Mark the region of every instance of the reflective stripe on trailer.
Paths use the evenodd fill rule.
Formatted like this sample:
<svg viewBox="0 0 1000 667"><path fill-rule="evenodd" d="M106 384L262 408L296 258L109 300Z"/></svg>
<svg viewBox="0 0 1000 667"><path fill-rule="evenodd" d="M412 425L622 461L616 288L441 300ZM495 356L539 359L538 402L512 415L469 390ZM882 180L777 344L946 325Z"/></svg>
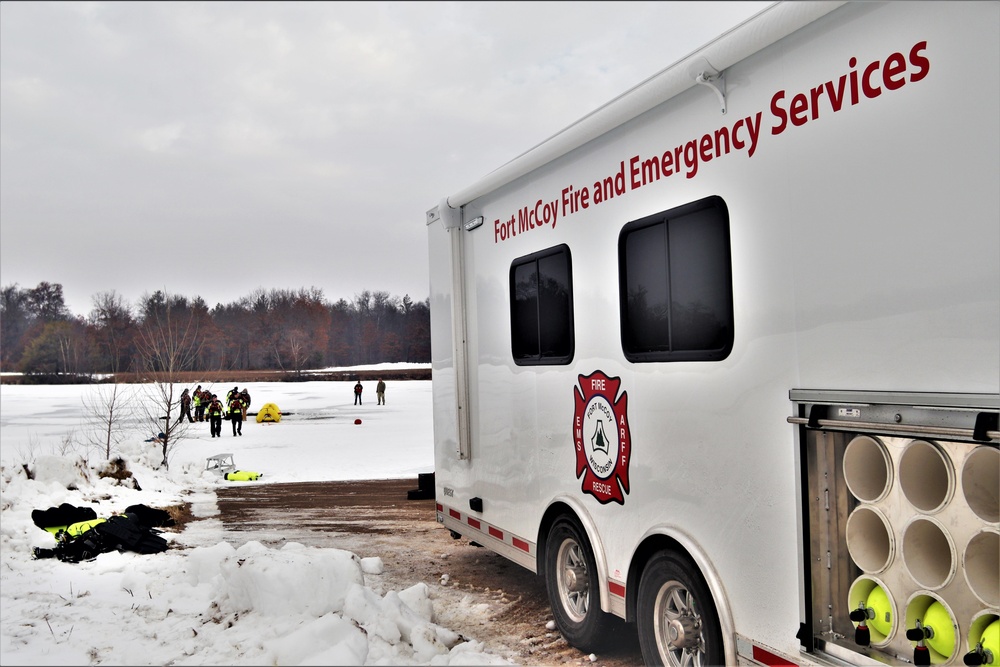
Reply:
<svg viewBox="0 0 1000 667"><path fill-rule="evenodd" d="M439 523L447 525L446 518L462 524L462 530L468 533L470 529L485 538L491 538L497 542L490 542L490 546L499 553L531 569L533 564L523 558L526 554L533 561L537 558L536 545L530 541L503 530L478 518L464 513L459 510L436 503L437 518ZM624 604L626 591L624 582L609 579L607 585L610 596L611 612L623 618L625 617L625 608ZM475 537L469 537L475 541L488 542Z"/></svg>
<svg viewBox="0 0 1000 667"><path fill-rule="evenodd" d="M786 660L771 652L756 645L753 645L753 659L766 665L780 666L789 665L795 667L797 667L797 663Z"/></svg>
<svg viewBox="0 0 1000 667"><path fill-rule="evenodd" d="M484 536L500 542L534 558L536 554L535 545L529 541L514 535L473 516L467 515L453 508L445 508L440 502L436 506L439 522L444 523L443 518L446 516L465 525Z"/></svg>
<svg viewBox="0 0 1000 667"><path fill-rule="evenodd" d="M624 583L620 581L616 581L609 578L607 584L609 595L609 612L624 619L626 617L625 596L626 589Z"/></svg>
<svg viewBox="0 0 1000 667"><path fill-rule="evenodd" d="M781 655L773 650L737 634L736 637L738 656L742 665L744 660L753 661L753 663L775 667L784 666L792 666L796 667L820 663L802 662L795 662L788 658Z"/></svg>

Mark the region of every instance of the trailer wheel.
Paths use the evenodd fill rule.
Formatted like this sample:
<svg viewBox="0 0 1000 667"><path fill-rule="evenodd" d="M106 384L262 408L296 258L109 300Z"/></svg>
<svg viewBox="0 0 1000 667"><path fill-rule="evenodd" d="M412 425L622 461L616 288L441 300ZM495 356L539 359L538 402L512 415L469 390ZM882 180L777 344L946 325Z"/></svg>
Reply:
<svg viewBox="0 0 1000 667"><path fill-rule="evenodd" d="M545 558L546 587L556 624L567 642L580 650L588 652L598 650L609 643L618 627L618 618L601 610L596 564L592 549L582 530L573 521L559 520L552 528L548 536Z"/></svg>
<svg viewBox="0 0 1000 667"><path fill-rule="evenodd" d="M673 552L661 552L651 559L642 574L638 592L637 626L644 663L650 665L690 666L721 665L725 660L720 624L712 596L697 568L686 559Z"/></svg>

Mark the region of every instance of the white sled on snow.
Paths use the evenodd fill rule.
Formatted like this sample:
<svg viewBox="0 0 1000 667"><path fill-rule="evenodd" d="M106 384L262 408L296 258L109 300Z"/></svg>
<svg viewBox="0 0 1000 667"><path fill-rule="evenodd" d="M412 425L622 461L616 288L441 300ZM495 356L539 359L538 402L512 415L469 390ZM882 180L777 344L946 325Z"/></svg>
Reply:
<svg viewBox="0 0 1000 667"><path fill-rule="evenodd" d="M206 458L206 470L210 470L224 476L225 474L236 470L232 453L224 453L211 456Z"/></svg>

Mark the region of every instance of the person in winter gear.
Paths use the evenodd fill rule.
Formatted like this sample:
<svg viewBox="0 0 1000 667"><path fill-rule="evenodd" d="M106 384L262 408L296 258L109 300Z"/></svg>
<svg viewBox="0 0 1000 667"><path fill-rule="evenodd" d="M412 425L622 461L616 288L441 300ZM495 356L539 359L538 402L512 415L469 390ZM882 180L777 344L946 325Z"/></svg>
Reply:
<svg viewBox="0 0 1000 667"><path fill-rule="evenodd" d="M228 404L229 417L232 424L233 436L242 435L242 427L244 407L239 393L231 394L231 398Z"/></svg>
<svg viewBox="0 0 1000 667"><path fill-rule="evenodd" d="M193 393L193 401L195 412L195 419L200 422L205 421L205 410L209 401L207 399L200 385L198 385Z"/></svg>
<svg viewBox="0 0 1000 667"><path fill-rule="evenodd" d="M194 422L191 411L192 398L187 388L185 388L182 393L180 399L180 416L177 422L178 424L182 422L186 416L190 424Z"/></svg>
<svg viewBox="0 0 1000 667"><path fill-rule="evenodd" d="M238 386L234 386L232 390L229 391L226 395L226 404L228 405L233 399L235 397L239 395L239 391Z"/></svg>
<svg viewBox="0 0 1000 667"><path fill-rule="evenodd" d="M221 426L223 417L224 407L222 403L215 394L212 394L210 402L207 409L210 425L210 430L212 437L221 437Z"/></svg>
<svg viewBox="0 0 1000 667"><path fill-rule="evenodd" d="M362 395L363 387L359 379L354 387L354 392L355 400L354 405L361 405L362 403L361 399Z"/></svg>
<svg viewBox="0 0 1000 667"><path fill-rule="evenodd" d="M377 401L377 405L385 405L385 394L386 386L383 380L379 379L376 387Z"/></svg>
<svg viewBox="0 0 1000 667"><path fill-rule="evenodd" d="M243 406L242 411L242 420L246 421L247 412L251 402L250 394L247 388L244 388L240 393L240 398Z"/></svg>

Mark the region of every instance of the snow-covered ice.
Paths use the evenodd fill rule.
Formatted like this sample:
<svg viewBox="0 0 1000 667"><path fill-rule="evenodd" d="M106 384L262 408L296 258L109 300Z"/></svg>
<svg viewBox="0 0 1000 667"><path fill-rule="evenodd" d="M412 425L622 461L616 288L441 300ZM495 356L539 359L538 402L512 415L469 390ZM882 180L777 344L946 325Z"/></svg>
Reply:
<svg viewBox="0 0 1000 667"><path fill-rule="evenodd" d="M264 473L259 483L408 478L433 470L431 386L430 381L388 381L385 406L376 405L374 382L365 382L362 406L354 406L350 382L309 381L294 383L249 383L253 411L270 401L287 414L279 423L243 423L243 436L232 436L230 424L224 421L222 438L210 438L207 422L190 424L172 447L168 470L160 466L160 445L144 441L153 435L149 422L131 421L119 450L140 488L96 475L104 453L82 444L93 425L84 406L95 385L0 385L0 557L0 662L4 665L164 665L269 664L280 665L488 665L509 663L485 651L483 645L436 624L426 583L380 595L365 584L365 575L378 575L384 568L380 555L287 543L278 550L252 540L236 547L224 541L214 491L227 482L205 468L206 456L232 452L237 468ZM30 512L66 503L93 508L103 518L136 504L162 507L189 502L196 518L180 533L164 532L172 548L161 554L107 553L77 564L31 557L32 547L53 547L53 537L33 524ZM212 388L221 395L232 388L227 384Z"/></svg>

